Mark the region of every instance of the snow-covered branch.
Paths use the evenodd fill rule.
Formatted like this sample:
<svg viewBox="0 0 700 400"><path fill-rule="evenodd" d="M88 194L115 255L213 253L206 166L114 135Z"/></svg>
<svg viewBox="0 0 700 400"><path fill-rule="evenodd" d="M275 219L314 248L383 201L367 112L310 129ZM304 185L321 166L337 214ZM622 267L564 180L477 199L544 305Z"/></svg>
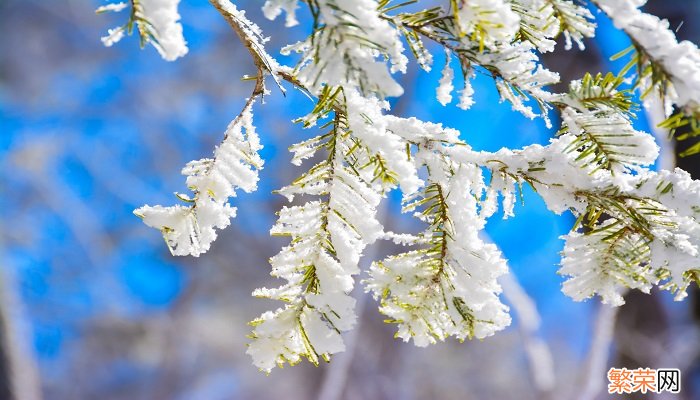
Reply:
<svg viewBox="0 0 700 400"><path fill-rule="evenodd" d="M135 214L142 218L144 223L161 231L169 248L174 255L190 255L197 256L209 250L211 243L217 238L216 229L225 229L236 214L236 209L228 204L229 197L235 196L235 189L239 188L247 192L257 189L258 171L264 164L258 153L261 148L252 120L252 100L241 113L229 126L222 144L215 150L213 159L206 158L190 162L181 172L187 176L187 185L195 194L194 198L181 194L176 194L178 198L189 205L179 205L167 207L159 206L144 206L135 210Z"/></svg>
<svg viewBox="0 0 700 400"><path fill-rule="evenodd" d="M623 289L634 288L648 292L655 284L683 297L689 284L700 279L700 183L681 170L652 172L649 168L659 156L653 136L632 128L635 107L629 91L621 89L625 79L611 74L590 74L570 83L567 93L552 93L548 87L560 80L558 74L543 67L538 54L555 50L555 39L563 33L567 50L594 35L594 16L584 7L571 0L450 0L448 8L434 7L416 11L413 2L395 3L389 0L267 0L262 13L271 20L286 12L285 26L295 26L299 7L308 10L311 34L303 41L286 46L281 53L298 55L294 66L280 65L265 48L267 40L260 28L228 0L210 0L248 51L256 68L255 85L240 115L234 119L212 158L190 162L183 171L194 196L177 195L186 205L141 207L137 212L147 225L160 229L173 255L198 255L208 250L219 229L226 228L237 210L228 203L238 190L254 191L263 162L258 153L261 147L252 121L252 107L266 92L265 79L269 74L282 91L285 80L315 101L310 113L297 120L306 128L319 130L316 136L291 146L293 164L305 167L305 172L278 193L297 203L282 208L271 235L289 236L290 242L271 260L272 276L285 280L281 287L257 289L253 294L285 303L255 320L249 352L256 366L268 372L277 365L294 364L305 358L315 364L344 349L342 334L355 326L355 300L350 295L364 248L378 239L389 239L406 247L396 255L372 263L363 285L380 303L380 309L398 329L397 336L420 346L451 338L485 338L511 323L497 279L508 271L501 252L479 234L499 207L506 218L512 216L521 186L530 184L553 213L571 212L578 219L565 239L560 273L568 278L563 291L577 301L599 294L604 302L621 305ZM424 70L432 68L434 46L448 56L435 96L442 105L451 103L457 62L464 82L457 105L464 110L473 104L471 80L476 71L491 77L503 100L528 118L547 118L550 112L558 111L562 127L548 145L487 152L474 151L455 130L436 124L392 115L386 98L403 95L393 74L407 71L406 46ZM677 41L665 22L639 11L640 0L595 0L635 42L640 71L637 87L661 92L682 111L663 123L670 128L697 123L700 90L697 46ZM187 52L177 11L178 0L135 0L103 6L97 12L118 12L131 6L129 20L103 40L110 46L136 27L143 44L152 43L169 61ZM387 233L375 216L378 205L390 190L402 190L404 211L413 215L424 228L419 234Z"/></svg>
<svg viewBox="0 0 700 400"><path fill-rule="evenodd" d="M178 10L179 0L130 0L128 6L126 2L112 3L98 8L96 13L113 12L119 12L130 6L130 14L127 22L123 25L109 30L107 35L101 39L104 45L109 47L120 41L126 34L131 35L135 28L140 38L141 47L151 43L165 60L172 61L187 54L188 50L186 42L183 36L183 31Z"/></svg>
<svg viewBox="0 0 700 400"><path fill-rule="evenodd" d="M653 102L660 100L663 104L667 119L659 126L673 133L680 128L690 128L688 133L675 136L680 140L700 135L700 50L697 45L689 41L678 41L674 32L670 27L668 22L638 9L645 4L647 0L594 0L593 2L612 19L616 27L624 31L632 39L633 46L623 53L634 52L624 72L636 66L636 86L640 91L647 107L653 107ZM694 145L685 151L683 155L691 155L700 152L700 145Z"/></svg>

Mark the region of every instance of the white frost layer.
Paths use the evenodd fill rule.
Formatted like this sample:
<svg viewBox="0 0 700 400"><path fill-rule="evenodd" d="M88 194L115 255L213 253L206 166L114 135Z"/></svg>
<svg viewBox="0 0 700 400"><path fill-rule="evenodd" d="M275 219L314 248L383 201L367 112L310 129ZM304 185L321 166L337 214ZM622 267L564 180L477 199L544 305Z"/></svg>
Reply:
<svg viewBox="0 0 700 400"><path fill-rule="evenodd" d="M498 45L498 52L478 54L476 58L479 64L496 67L501 77L495 81L502 100L508 100L512 105L513 109L532 119L537 116L531 106L527 104L529 95L537 99L547 100L551 98L551 94L545 89L546 86L555 84L559 82L559 75L543 67L536 53L534 44L527 42L518 42ZM549 124L546 113L540 115ZM514 91L513 87L519 89Z"/></svg>
<svg viewBox="0 0 700 400"><path fill-rule="evenodd" d="M448 104L452 101L452 91L454 90L453 81L454 77L454 73L450 65L451 60L451 56L449 52L446 52L446 62L444 67L442 73L436 93L437 100L444 106Z"/></svg>
<svg viewBox="0 0 700 400"><path fill-rule="evenodd" d="M485 242L478 236L485 223L479 202L485 188L484 179L481 168L473 164L452 163L443 148L443 142L458 141L455 130L444 129L438 124L423 123L415 119L388 118L391 129L401 133L402 137L422 143L413 160L419 166L428 167L428 186L420 192L406 198L404 208L408 210L423 210L415 213L416 217L430 225L413 244L423 246L374 263L370 270L370 278L366 280L366 289L381 301L380 311L398 325L397 336L406 341L413 340L417 346L426 346L451 336L461 340L469 338L485 338L511 324L508 309L498 298L502 290L496 279L507 271L505 261L496 246Z"/></svg>
<svg viewBox="0 0 700 400"><path fill-rule="evenodd" d="M570 150L577 137L571 132L552 140L548 146L532 145L516 151L504 149L494 153L477 153L461 148L455 148L452 157L461 162L471 162L491 168L495 179L502 170L514 175L526 174L550 210L556 213L572 210L577 214L585 213L589 204L588 197L615 199L622 202L622 208L612 207L609 211L611 220L597 224L595 230L587 234L572 232L562 237L566 241L560 273L568 277L563 287L563 292L576 300L583 300L598 294L605 303L619 305L623 303L622 294L627 286L648 292L654 284L674 292L677 300L684 298L689 281L685 274L698 268L700 252L700 181L693 180L687 172L681 170L656 172L631 164L613 171L592 166L583 167L577 153ZM630 223L629 215L626 210L636 210L647 222L648 233L640 233ZM631 227L616 239L608 235L626 226ZM490 187L502 192L504 185L493 183ZM629 140L640 140L638 136ZM510 186L515 184L511 177Z"/></svg>
<svg viewBox="0 0 700 400"><path fill-rule="evenodd" d="M487 47L491 47L496 43L508 43L512 41L519 29L520 17L511 9L510 2L499 0L469 0L462 3L461 8L457 11L456 15L459 26L463 34L468 37L473 36L479 37Z"/></svg>
<svg viewBox="0 0 700 400"><path fill-rule="evenodd" d="M254 322L253 340L247 350L255 365L268 372L275 366L287 362L294 364L304 357L317 364L320 358L328 359L334 354L345 349L340 333L351 329L356 323L355 300L350 295L354 285L354 276L360 272L358 264L364 248L383 235L383 228L376 218L377 208L384 192L396 186L395 182L376 182L371 168L361 166L372 165L380 158L386 162L382 165L398 175L409 177L398 180L403 187L413 190L421 184L410 162L406 160L404 144L399 136L389 132L382 110L387 107L386 103L375 98L367 99L349 89L346 94L348 119L334 128L334 136L317 136L292 146L293 162L298 165L314 155L318 150L332 143L330 157L319 162L278 192L292 201L299 195L322 196L322 200L311 201L299 206L284 207L271 231L272 236L290 236L291 243L270 259L273 276L287 281L281 287L256 289L255 296L285 301L286 307L264 314Z"/></svg>
<svg viewBox="0 0 700 400"><path fill-rule="evenodd" d="M279 16L283 10L286 14L285 24L288 28L298 24L298 20L296 18L297 0L267 0L263 7L263 12L266 18L273 20Z"/></svg>
<svg viewBox="0 0 700 400"><path fill-rule="evenodd" d="M183 35L182 25L179 23L180 15L178 11L178 7L180 0L139 0L143 8L143 16L154 26L157 43L152 43L165 60L172 61L185 55L188 51L187 45Z"/></svg>
<svg viewBox="0 0 700 400"><path fill-rule="evenodd" d="M459 92L459 101L457 107L463 110L468 110L474 103L473 94L474 96L474 90L471 83L471 79L474 75L473 71L469 71L465 76L464 87Z"/></svg>
<svg viewBox="0 0 700 400"><path fill-rule="evenodd" d="M700 51L694 43L687 41L678 42L674 33L670 28L668 20L662 20L655 16L643 12L638 8L645 2L628 0L596 0L597 4L611 17L616 27L624 31L656 62L660 64L672 80L675 96L672 100L681 108L686 107L693 109L700 107Z"/></svg>
<svg viewBox="0 0 700 400"><path fill-rule="evenodd" d="M520 29L527 34L526 39L534 44L540 52L549 52L553 51L556 43L554 39L559 34L560 26L560 22L556 15L552 3L545 0L512 0L512 9L520 16Z"/></svg>
<svg viewBox="0 0 700 400"><path fill-rule="evenodd" d="M187 177L188 187L197 194L193 200L181 195L177 196L192 204L188 207L180 205L168 207L156 206L144 206L135 210L135 214L141 216L145 224L161 231L173 255L191 255L196 257L207 251L217 236L215 229L225 229L229 224L231 218L235 217L236 209L228 205L229 198L235 196L235 189L241 189L247 192L253 192L257 187L258 171L263 165L263 161L257 153L262 147L252 122L252 113L249 106L229 125L222 143L214 152L214 158L191 161L182 171Z"/></svg>
<svg viewBox="0 0 700 400"><path fill-rule="evenodd" d="M595 26L591 12L577 1L565 0L511 0L511 8L520 18L520 30L523 39L532 43L541 53L554 51L557 36L562 33L565 39L565 49L570 50L574 41L582 51L585 47L583 41L583 37L593 37L595 32Z"/></svg>
<svg viewBox="0 0 700 400"><path fill-rule="evenodd" d="M406 156L406 143L399 137L400 133L391 131L387 125L387 118L382 112L390 107L387 102L381 101L376 98L366 98L356 91L346 92L346 105L348 116L348 125L355 135L365 143L368 147L382 156L389 167L396 175L402 191L406 195L413 193L423 184L422 180L418 177L417 168Z"/></svg>
<svg viewBox="0 0 700 400"><path fill-rule="evenodd" d="M136 5L135 16L139 25L144 24L137 19L144 19L147 25L142 28L156 39L146 38L157 50L165 60L172 61L187 54L188 48L185 40L178 10L179 0L140 0ZM109 47L118 42L123 38L126 31L126 25L107 30L109 34L101 38L104 45ZM112 3L97 8L97 13L108 12L118 12L124 10L128 5L124 2Z"/></svg>
<svg viewBox="0 0 700 400"><path fill-rule="evenodd" d="M119 12L123 10L128 6L126 2L121 2L117 3L112 3L98 7L96 11L96 13L112 12Z"/></svg>
<svg viewBox="0 0 700 400"><path fill-rule="evenodd" d="M366 94L372 93L382 96L400 96L404 89L393 79L392 74L396 72L405 72L408 62L400 36L390 23L379 16L377 0L320 0L315 2L318 7L320 23L326 26L312 38L286 47L283 52L300 52L303 57L297 77L313 92L320 90L324 85L331 86L341 85L348 89L355 88ZM292 6L283 0L265 3L265 15L270 18L276 17L282 9L289 10Z"/></svg>

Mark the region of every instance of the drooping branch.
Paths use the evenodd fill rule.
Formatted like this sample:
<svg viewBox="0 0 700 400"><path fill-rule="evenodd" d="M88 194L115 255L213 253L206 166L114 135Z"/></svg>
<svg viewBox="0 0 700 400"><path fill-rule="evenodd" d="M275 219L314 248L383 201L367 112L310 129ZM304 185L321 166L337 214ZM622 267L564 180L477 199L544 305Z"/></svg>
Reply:
<svg viewBox="0 0 700 400"><path fill-rule="evenodd" d="M266 73L270 74L283 92L285 91L280 84L278 76L278 72L284 70L272 57L268 55L264 48L264 44L267 40L258 26L247 19L243 12L239 11L229 0L209 0L229 24L248 51L257 69L256 88L255 86L254 95L258 95L264 93L264 85L261 77Z"/></svg>
<svg viewBox="0 0 700 400"><path fill-rule="evenodd" d="M563 285L566 293L577 300L600 294L606 302L620 304L623 286L648 290L654 284L673 291L680 299L691 281L698 279L700 185L681 171L649 172L659 150L651 137L632 128L634 106L620 76L588 74L571 84L567 93L551 93L546 87L560 80L557 74L542 68L538 53L554 50L554 39L563 32L569 45L593 34L592 14L571 0L535 0L451 1L448 11L438 7L406 13L408 2L395 4L388 0L317 0L306 2L313 18L311 34L303 41L283 48L283 53L297 52L299 60L294 69L279 65L263 48L268 38L228 0L209 0L239 38L255 65L254 87L241 112L230 125L213 158L190 162L183 171L195 198L178 195L188 206L141 208L144 222L161 230L173 254L201 254L236 213L228 203L236 189L255 190L262 161L256 151L261 148L251 120L253 103L266 94L265 79L269 74L284 93L283 80L313 99L312 112L297 120L306 128L319 126L319 135L291 146L293 165L309 162L320 151L328 155L278 192L290 200L311 196L314 200L282 209L271 234L290 236L291 242L271 259L272 275L287 281L279 288L256 290L256 295L282 301L284 306L255 320L249 352L259 368L268 371L276 365L308 358L314 364L344 349L342 334L355 324L354 300L350 295L363 249L378 238L392 239L408 249L373 265L366 286L382 304L380 310L398 326L398 336L423 346L451 336L460 339L487 337L509 324L508 310L499 300L501 289L496 278L507 270L499 250L478 236L500 205L506 218L513 215L517 192L525 185L533 186L553 213L572 212L578 219L566 241L561 273L571 278ZM433 41L446 50L447 59L437 92L440 104L450 104L454 88L452 63L456 58L464 80L458 107L467 108L473 103L470 80L477 71L492 78L503 100L527 117L537 117L531 106L538 105L543 120L552 108L561 113L562 127L549 145L492 153L472 151L456 131L434 124L390 115L386 97L401 95L403 89L392 75L406 69L402 35L421 68L430 69L433 56L422 41ZM386 233L374 216L380 199L397 187L403 192L403 211L412 213L426 228L418 235ZM267 0L262 11L270 20L285 11L288 25L295 24L296 0ZM666 89L667 75L681 76L666 63L660 70L649 62L651 86Z"/></svg>
<svg viewBox="0 0 700 400"><path fill-rule="evenodd" d="M689 132L675 136L679 141L700 135L700 69L700 50L695 43L687 41L678 41L667 20L642 12L634 2L628 1L594 0L593 3L610 17L616 26L628 35L634 45L615 56L620 58L632 52L630 61L620 74L625 75L631 68L636 67L635 87L640 90L642 99L647 103L659 100L667 118L659 124L660 128L668 130L673 135L679 129L685 127ZM700 152L700 144L696 144L684 151L680 156L687 156Z"/></svg>

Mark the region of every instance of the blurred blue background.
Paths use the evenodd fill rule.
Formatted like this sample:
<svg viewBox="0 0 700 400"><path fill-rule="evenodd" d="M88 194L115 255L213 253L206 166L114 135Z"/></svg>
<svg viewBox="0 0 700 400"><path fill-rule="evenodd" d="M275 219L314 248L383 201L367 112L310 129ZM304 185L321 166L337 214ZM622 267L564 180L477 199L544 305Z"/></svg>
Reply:
<svg viewBox="0 0 700 400"><path fill-rule="evenodd" d="M302 171L289 167L288 145L315 134L289 122L310 110L310 101L292 90L285 99L275 88L255 113L266 162L258 192L234 198L239 215L206 255L196 259L171 257L158 232L143 225L131 210L143 204L175 204L174 191L187 192L180 170L188 160L209 156L251 89L240 77L254 71L245 52L218 13L204 0L182 1L180 12L190 53L173 64L163 61L152 47L140 51L137 38L126 38L112 48L103 48L98 38L109 28L124 22L125 14L95 15L93 10L103 2L68 0L1 0L0 5L0 250L5 308L17 359L22 360L18 380L39 387L46 399L187 399L278 398L313 398L330 374L328 367L301 366L274 372L269 379L256 371L244 353L249 320L276 304L249 298L253 288L271 284L267 261L285 242L266 235L284 199L270 194ZM373 300L367 300L343 393L346 398L469 398L501 398L515 389L526 399L542 395L529 377L517 322L503 334L480 343L440 344L424 351L391 339L391 328L382 325ZM516 217L504 221L499 214L490 221L486 232L502 248L520 284L534 301L543 323L538 332L552 350L560 398L577 398L570 382L581 378L599 308L598 301L575 303L560 292L562 280L556 273L563 242L557 238L571 229L572 217L552 215L533 191L525 190L525 205L516 205ZM474 81L475 105L467 112L436 103L434 93L445 57L437 56L431 74L413 68L399 79L407 95L391 102L396 113L437 122L459 129L472 148L488 150L548 142L554 131L501 105L491 79L479 73ZM598 13L598 37L586 42L586 52L560 50L543 58L547 66L561 74L564 81L581 77L584 72L618 71L622 64L609 62L609 57L630 45L627 38ZM678 351L676 342L699 339L690 312L691 300L674 304L666 293L656 293L655 307L645 309L663 339L653 338L667 355ZM685 21L678 34L698 42L697 2L656 0L648 5L660 15ZM238 1L271 37L270 53L305 33L302 28L287 30L262 18L258 1ZM410 227L398 214L397 196L393 196L384 223L394 231ZM697 345L683 361L690 372L697 362ZM650 131L650 123L642 111L635 122L637 128ZM409 364L444 372L416 376ZM379 245L374 254L390 253L393 248Z"/></svg>

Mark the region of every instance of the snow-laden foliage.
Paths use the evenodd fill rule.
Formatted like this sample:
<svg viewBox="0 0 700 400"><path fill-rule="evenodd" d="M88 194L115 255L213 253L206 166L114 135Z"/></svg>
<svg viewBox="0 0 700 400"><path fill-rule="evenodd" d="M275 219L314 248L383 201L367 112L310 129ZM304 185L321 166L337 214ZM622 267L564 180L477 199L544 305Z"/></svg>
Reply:
<svg viewBox="0 0 700 400"><path fill-rule="evenodd" d="M450 53L446 51L446 60L439 83L436 94L437 100L444 106L452 101L452 92L454 89L453 82L454 76L454 72L450 64L452 60L450 59L452 58Z"/></svg>
<svg viewBox="0 0 700 400"><path fill-rule="evenodd" d="M448 156L449 147L459 143L458 132L443 130L441 126L396 118L390 118L389 129L399 133L416 151L412 158L417 167L427 167L428 177L421 191L405 196L403 211L412 213L428 227L414 238L402 240L415 248L373 264L365 285L381 303L380 312L390 317L389 321L398 325L397 336L406 341L413 339L416 345L425 346L453 335L459 339L484 338L509 325L510 321L506 306L501 303L498 297L501 289L496 279L507 271L506 263L495 245L485 242L478 236L485 223L484 209L477 200L487 191L482 169L474 163L457 164Z"/></svg>
<svg viewBox="0 0 700 400"><path fill-rule="evenodd" d="M687 41L678 41L667 20L662 20L655 16L643 12L638 8L644 5L645 0L595 0L594 2L612 19L616 27L627 33L633 42L633 46L619 56L635 51L625 71L637 66L636 86L641 92L647 106L660 99L663 104L667 120L662 123L661 127L670 130L672 134L679 128L690 126L691 133L677 136L680 140L693 136L700 135L700 50L695 43ZM696 144L685 151L685 155L700 153L700 144Z"/></svg>
<svg viewBox="0 0 700 400"><path fill-rule="evenodd" d="M282 306L255 319L248 352L262 371L305 358L315 363L345 349L342 334L355 326L355 299L351 296L364 248L377 240L391 240L405 247L396 254L374 262L362 278L364 289L380 302L379 309L397 329L396 336L422 346L453 337L459 340L488 337L511 323L507 308L500 300L498 277L508 272L505 258L481 233L489 219L501 208L505 219L513 215L523 184L533 187L553 213L572 213L577 221L566 236L560 272L566 279L562 290L576 301L599 295L605 303L620 305L627 287L647 292L655 286L671 291L681 300L690 284L700 280L700 183L681 170L652 172L650 168L660 152L651 134L634 130L631 121L637 108L624 84L627 71L636 64L638 73L634 86L649 100L653 93L680 109L661 125L671 130L688 125L696 131L700 91L698 47L687 42L678 43L666 22L640 11L641 0L594 0L634 42L635 57L620 75L589 74L571 83L565 93L552 93L547 87L559 81L558 74L541 66L540 53L555 51L557 37L564 35L566 50L594 35L594 15L584 6L572 0L450 0L445 7L422 8L413 2L395 3L389 0L267 0L262 7L265 17L274 20L284 13L287 28L298 24L297 13L308 13L311 33L306 40L286 46L281 52L298 55L294 66L280 65L264 48L267 40L258 26L228 0L210 0L249 52L257 69L254 88L241 114L233 120L213 158L190 162L183 171L195 197L177 194L186 205L141 207L137 212L147 225L160 229L174 255L201 255L236 213L229 201L237 189L254 191L263 162L256 152L261 148L252 123L251 107L266 91L265 78L270 75L282 91L287 83L309 95L316 105L297 121L317 133L291 147L292 163L306 171L278 192L292 203L282 208L270 234L289 237L289 243L271 260L272 276L283 280L281 287L256 289L253 295L283 302ZM445 63L435 92L438 103L468 109L474 102L470 80L478 72L492 77L502 99L528 118L548 118L549 113L557 112L561 127L549 144L489 152L473 151L458 132L438 124L391 115L386 98L403 94L393 74L407 71L407 48L421 69L432 69L435 47L445 54ZM176 0L134 0L102 6L97 12L132 10L127 24L110 32L104 43L109 46L136 27L143 44L152 42L167 60L185 54ZM418 234L386 232L377 218L378 205L391 189L403 192L403 212L410 213L423 228ZM455 72L461 72L460 88L455 89Z"/></svg>
<svg viewBox="0 0 700 400"><path fill-rule="evenodd" d="M353 276L359 273L358 262L365 246L375 241L382 234L382 227L375 217L382 192L394 186L396 181L388 174L378 181L373 180L376 169L385 168L383 151L374 152L365 140L373 127L366 122L349 119L344 99L346 95L341 89L324 89L314 113L324 116L333 115L327 132L292 147L295 163L299 164L324 147L327 151L327 157L312 167L288 186L278 191L291 201L300 194L321 197L304 204L283 208L270 234L290 237L292 241L270 260L273 276L284 279L287 283L276 289L257 289L253 295L279 300L286 303L284 307L264 314L252 323L255 328L252 334L254 341L247 350L257 367L268 371L276 365L286 363L295 364L302 356L317 364L320 357L328 360L329 355L345 350L340 333L351 329L355 325L354 299L349 294L355 284ZM368 109L379 104L370 103Z"/></svg>
<svg viewBox="0 0 700 400"><path fill-rule="evenodd" d="M565 40L565 46L567 50L572 49L572 41L576 43L579 49L583 50L585 46L582 39L593 37L596 25L592 21L594 17L583 2L576 0L544 0L551 5L555 15L559 22L559 30L563 33Z"/></svg>
<svg viewBox="0 0 700 400"><path fill-rule="evenodd" d="M472 40L477 41L482 51L484 47L493 48L499 43L509 43L514 39L515 35L519 29L520 18L513 10L508 0L481 0L463 1L451 0L457 27L461 36L467 36Z"/></svg>
<svg viewBox="0 0 700 400"><path fill-rule="evenodd" d="M173 255L190 255L197 256L209 250L211 244L217 237L215 229L222 229L228 226L231 218L235 217L236 209L228 204L229 197L236 196L235 189L241 189L247 192L252 192L257 188L258 170L262 168L263 161L257 153L261 148L252 120L251 104L227 128L224 139L214 152L214 158L206 158L189 162L181 172L187 176L187 185L195 194L194 199L181 193L176 196L189 205L179 205L167 207L158 206L145 206L134 211L147 225L161 230L167 244Z"/></svg>
<svg viewBox="0 0 700 400"><path fill-rule="evenodd" d="M504 45L500 47L493 53L474 54L474 62L490 71L494 76L496 84L502 100L510 101L514 110L520 112L529 118L533 118L537 116L526 102L532 98L537 101L541 111L540 115L548 122L546 113L550 110L546 102L549 96L544 87L559 82L558 74L551 72L538 63L538 57L534 51L534 45L529 42L516 42L518 43Z"/></svg>
<svg viewBox="0 0 700 400"><path fill-rule="evenodd" d="M102 38L103 43L108 47L120 41L125 34L131 34L135 27L140 37L142 47L149 43L153 45L165 60L172 61L187 54L188 50L186 42L183 36L183 31L178 10L179 0L130 0L130 13L128 21L123 25L109 30L107 35ZM127 4L123 2L107 4L97 9L97 13L108 12L119 12L127 8Z"/></svg>
<svg viewBox="0 0 700 400"><path fill-rule="evenodd" d="M562 124L560 133L570 132L576 138L568 152L576 151L578 164L583 168L591 170L604 169L614 172L624 172L632 169L636 166L651 166L658 157L659 150L652 136L644 132L637 131L633 128L630 114L632 105L626 94L618 90L623 80L611 74L592 76L588 74L581 80L571 82L569 94L557 96L554 101L561 111Z"/></svg>
<svg viewBox="0 0 700 400"><path fill-rule="evenodd" d="M398 71L405 72L408 60L404 54L404 49L397 30L377 13L377 2L373 0L318 0L308 3L314 20L314 30L307 40L288 46L283 52L300 52L301 58L296 69L296 77L310 90L315 92L323 86L338 86L357 87L364 93L375 93L385 96L400 96L404 91L391 74ZM273 12L265 14L274 17L277 13ZM390 66L386 65L385 59L389 61Z"/></svg>
<svg viewBox="0 0 700 400"><path fill-rule="evenodd" d="M569 151L576 138L567 132L548 146L531 146L516 152L505 150L495 154L481 155L494 170L509 176L517 184L528 183L542 196L550 210L559 213L570 210L579 218L571 232L563 237L566 241L560 273L570 278L562 287L566 294L578 301L599 294L607 304L622 305L622 289L626 287L639 288L647 292L654 284L676 293L677 299L682 299L690 282L697 280L700 250L700 226L698 222L700 215L700 182L692 180L683 170L653 172L640 170L614 173L606 169L587 170L581 168L576 154Z"/></svg>
<svg viewBox="0 0 700 400"><path fill-rule="evenodd" d="M649 61L658 64L668 76L671 84L670 88L658 88L665 92L671 102L681 107L695 108L700 107L700 51L694 43L687 41L678 42L667 20L662 20L652 15L644 13L638 9L646 1L596 0L602 9L611 16L616 26L628 33L635 43L646 55ZM649 86L660 83L651 81L644 84Z"/></svg>

